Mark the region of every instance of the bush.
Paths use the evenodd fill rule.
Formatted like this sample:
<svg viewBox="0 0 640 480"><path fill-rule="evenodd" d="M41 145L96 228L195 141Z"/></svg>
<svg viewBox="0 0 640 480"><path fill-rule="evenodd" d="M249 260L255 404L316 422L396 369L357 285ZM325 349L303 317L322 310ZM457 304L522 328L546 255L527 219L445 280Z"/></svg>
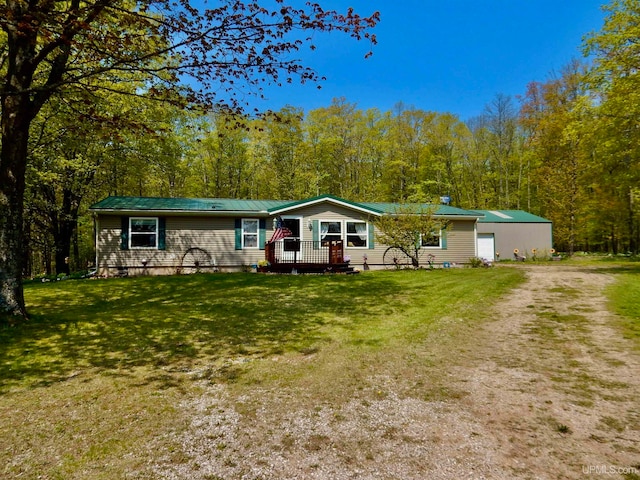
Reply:
<svg viewBox="0 0 640 480"><path fill-rule="evenodd" d="M476 257L472 257L471 259L470 257L468 263L470 267L474 268L478 268L483 266L484 265L484 261L480 258Z"/></svg>

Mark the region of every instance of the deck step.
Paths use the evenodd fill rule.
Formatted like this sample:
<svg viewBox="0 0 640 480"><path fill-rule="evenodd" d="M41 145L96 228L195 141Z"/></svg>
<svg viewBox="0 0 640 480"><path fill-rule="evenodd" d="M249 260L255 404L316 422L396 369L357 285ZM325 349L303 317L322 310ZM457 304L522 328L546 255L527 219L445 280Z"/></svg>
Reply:
<svg viewBox="0 0 640 480"><path fill-rule="evenodd" d="M328 264L306 263L298 263L294 264L290 263L276 263L263 268L259 271L274 273L286 273L290 274L301 273L325 273L348 274L356 274L360 272L346 263L340 264Z"/></svg>

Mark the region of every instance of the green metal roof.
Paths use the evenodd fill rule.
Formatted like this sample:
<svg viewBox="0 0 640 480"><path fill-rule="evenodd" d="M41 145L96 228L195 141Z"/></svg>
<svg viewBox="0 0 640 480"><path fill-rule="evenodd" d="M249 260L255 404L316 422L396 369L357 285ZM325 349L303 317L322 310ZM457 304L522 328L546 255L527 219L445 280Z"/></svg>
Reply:
<svg viewBox="0 0 640 480"><path fill-rule="evenodd" d="M362 203L363 206L375 209L383 213L391 214L395 213L402 212L404 207L416 212L423 211L434 211L436 215L451 216L482 217L482 214L475 211L467 210L447 205L417 204L405 204L381 202L374 202L370 203Z"/></svg>
<svg viewBox="0 0 640 480"><path fill-rule="evenodd" d="M402 211L403 205L398 203L370 202L353 202L331 195L321 195L316 197L296 201L288 200L252 200L217 198L173 198L151 197L111 196L100 201L91 206L90 210L103 213L132 212L140 211L151 212L177 212L197 214L210 213L217 213L222 214L229 212L259 214L277 214L316 203L326 201L359 210L363 210L375 214L392 214ZM484 214L477 211L466 210L446 205L411 204L407 206L418 211L422 209L426 211L435 208L436 215L466 217L480 217Z"/></svg>
<svg viewBox="0 0 640 480"><path fill-rule="evenodd" d="M91 206L89 210L100 211L163 211L186 212L266 212L271 209L287 203L286 201L259 200L249 200L206 198L201 199L185 198L136 197L122 196L110 196Z"/></svg>
<svg viewBox="0 0 640 480"><path fill-rule="evenodd" d="M479 223L552 223L551 221L542 217L534 215L525 211L519 210L474 210L477 212L485 216L479 219Z"/></svg>
<svg viewBox="0 0 640 480"><path fill-rule="evenodd" d="M373 206L373 204L353 202L341 198L336 196L326 194L297 201L290 201L282 205L269 209L273 212L276 212L293 209L324 201L328 201L335 204L340 204L344 206L360 210L365 210L377 215L384 213L383 211Z"/></svg>

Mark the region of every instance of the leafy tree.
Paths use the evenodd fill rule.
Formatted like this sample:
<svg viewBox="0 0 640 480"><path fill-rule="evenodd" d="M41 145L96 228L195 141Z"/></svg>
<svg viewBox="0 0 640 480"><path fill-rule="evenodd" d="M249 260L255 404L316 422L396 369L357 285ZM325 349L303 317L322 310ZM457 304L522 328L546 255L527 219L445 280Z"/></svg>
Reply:
<svg viewBox="0 0 640 480"><path fill-rule="evenodd" d="M26 181L26 195L25 224L30 226L24 245L30 259L38 259L38 264L44 264L46 273L51 273L54 265L56 274L69 273L71 269L85 269L93 257L84 247L82 258L79 249L83 245L92 245L92 228L80 233L80 214L86 211L86 199L91 202L113 192L111 188L124 194L154 194L173 196L184 193L184 169L182 154L184 147L180 134L187 117L183 110L136 96L124 97L104 91L101 95L84 94L84 101L52 98L33 122ZM115 171L120 174L115 186L109 183ZM87 214L84 224L93 225ZM137 87L129 81L131 93ZM118 154L126 145L126 155ZM92 121L83 120L88 116L94 116ZM50 252L54 257L53 263L49 256Z"/></svg>
<svg viewBox="0 0 640 480"><path fill-rule="evenodd" d="M614 101L610 99L593 110L589 123L589 163L584 174L584 180L590 190L589 227L588 239L593 248L617 253L623 251L637 253L640 245L640 207L638 200L640 193L640 160L637 155L640 148L640 137L635 134L636 125L630 125L627 120L616 115L608 115Z"/></svg>
<svg viewBox="0 0 640 480"><path fill-rule="evenodd" d="M588 160L587 144L585 122L589 115L588 110L590 101L585 95L584 86L582 82L582 68L579 63L574 62L565 68L561 77L543 84L530 83L521 112L521 122L532 135L529 146L536 158L536 168L534 175L541 206L541 214L554 222L554 240L558 246L572 254L584 230L586 218L585 189L585 173Z"/></svg>
<svg viewBox="0 0 640 480"><path fill-rule="evenodd" d="M420 181L420 171L427 158L427 136L432 120L436 116L436 112L426 112L412 107L408 108L402 102L395 105L389 129L388 154L384 181L385 193L390 200L400 202L406 202L411 195L415 193L415 183Z"/></svg>
<svg viewBox="0 0 640 480"><path fill-rule="evenodd" d="M98 80L123 72L136 72L144 77L145 88L136 93L174 102L179 98L240 105L238 83L256 89L264 82L287 83L297 77L303 82L320 80L319 74L288 56L305 44L300 31L341 31L357 39L366 38L375 44L375 37L369 32L380 16L361 17L350 8L345 14L323 9L318 3L308 3L300 9L281 0L271 2L228 0L218 2L211 8L193 5L187 0L150 0L134 3L127 0L57 1L35 1L30 2L8 1L0 5L0 135L0 312L26 317L21 278L24 264L22 253L24 198L30 127L33 121L52 96L82 91L110 91L126 94L116 85L106 86ZM186 85L181 81L187 78L202 88Z"/></svg>
<svg viewBox="0 0 640 480"><path fill-rule="evenodd" d="M111 129L123 124L117 119L121 112L114 114L116 109L110 102L112 98L103 99L85 95L85 102L54 97L42 110L33 122L26 178L27 207L25 217L25 224L30 225L29 234L25 236L24 248L29 258L33 258L35 244L39 242L42 255L36 255L46 266L46 272L51 274L51 266L55 264L56 274L69 273L72 261L71 255L72 245L77 261L77 227L82 199L89 191L98 168L103 160ZM95 115L100 111L101 121L77 121L87 115ZM77 108L84 104L92 106L82 112ZM51 252L55 259L53 263L49 257Z"/></svg>
<svg viewBox="0 0 640 480"><path fill-rule="evenodd" d="M363 125L365 135L363 139L363 144L361 148L360 175L361 181L359 187L358 198L371 201L381 201L385 200L383 187L384 175L386 168L386 151L389 144L388 134L391 114L382 112L377 109L369 109L361 116L360 121Z"/></svg>
<svg viewBox="0 0 640 480"><path fill-rule="evenodd" d="M593 161L590 179L595 184L602 200L612 207L602 214L609 248L615 251L625 247L636 254L640 248L640 206L638 202L640 178L640 106L640 48L638 40L640 36L640 0L616 0L603 8L607 13L602 29L589 35L584 42L585 53L593 58L593 64L587 75L587 83L592 95L598 96L598 106L595 112L593 126Z"/></svg>
<svg viewBox="0 0 640 480"><path fill-rule="evenodd" d="M251 190L247 182L253 177L248 155L248 141L251 135L246 125L250 122L246 116L228 112L213 112L199 126L200 133L192 137L192 143L186 150L191 158L188 162L191 172L189 191L196 196L241 198L248 195Z"/></svg>
<svg viewBox="0 0 640 480"><path fill-rule="evenodd" d="M435 214L436 208L426 204L402 204L392 214L380 216L372 220L377 230L376 240L382 243L399 250L409 257L414 268L419 268L424 251L422 247L423 241L439 235L441 231L447 227L447 222L437 218Z"/></svg>
<svg viewBox="0 0 640 480"><path fill-rule="evenodd" d="M251 151L254 163L259 163L263 166L257 173L261 183L260 196L271 198L301 198L308 195L310 183L308 159L305 154L304 141L303 111L288 105L277 112L273 112L256 121L252 131L254 140Z"/></svg>
<svg viewBox="0 0 640 480"><path fill-rule="evenodd" d="M485 139L490 162L491 176L496 202L499 208L506 208L519 207L518 192L520 186L517 163L519 158L519 137L517 117L517 111L511 97L498 93L493 100L485 107L486 133Z"/></svg>
<svg viewBox="0 0 640 480"><path fill-rule="evenodd" d="M314 158L316 175L323 177L320 183L322 190L347 198L363 198L369 182L365 173L369 166L367 151L367 144L370 133L365 118L365 113L357 108L356 104L347 102L345 98L336 98L329 107L317 109L310 112L308 116L308 139L310 155Z"/></svg>
<svg viewBox="0 0 640 480"><path fill-rule="evenodd" d="M486 117L481 115L470 119L465 122L471 134L471 138L465 150L462 167L463 189L461 203L473 208L487 208L496 206L493 192L490 187L490 180L491 174L487 140L488 132L486 125Z"/></svg>
<svg viewBox="0 0 640 480"><path fill-rule="evenodd" d="M438 198L443 195L449 195L455 204L460 205L463 197L462 190L464 170L463 169L464 161L470 138L470 131L464 123L460 122L457 116L444 112L433 117L426 133L427 147L426 151L427 155L420 169L420 191L424 197Z"/></svg>

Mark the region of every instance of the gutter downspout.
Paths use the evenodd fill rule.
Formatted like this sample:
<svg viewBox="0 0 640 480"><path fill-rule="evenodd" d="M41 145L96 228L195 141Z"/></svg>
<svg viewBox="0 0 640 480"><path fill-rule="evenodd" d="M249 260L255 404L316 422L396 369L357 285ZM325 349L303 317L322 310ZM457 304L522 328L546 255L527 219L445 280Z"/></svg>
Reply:
<svg viewBox="0 0 640 480"><path fill-rule="evenodd" d="M99 262L98 253L98 238L99 226L98 215L94 212L92 216L93 216L94 239L95 259L95 263L96 275L98 275Z"/></svg>

